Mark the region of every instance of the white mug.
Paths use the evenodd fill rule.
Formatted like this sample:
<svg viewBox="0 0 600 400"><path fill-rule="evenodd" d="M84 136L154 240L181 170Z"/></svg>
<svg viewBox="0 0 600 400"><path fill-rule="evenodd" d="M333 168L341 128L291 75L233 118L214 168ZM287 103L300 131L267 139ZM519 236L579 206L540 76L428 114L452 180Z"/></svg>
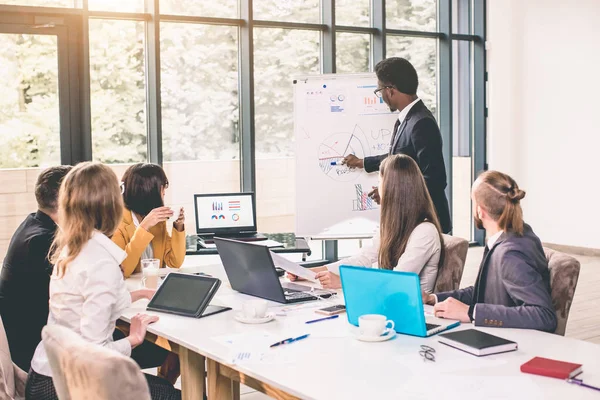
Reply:
<svg viewBox="0 0 600 400"><path fill-rule="evenodd" d="M366 336L373 337L386 335L393 331L394 327L394 322L386 319L385 315L371 314L360 316L358 321L359 323L359 330L361 336Z"/></svg>
<svg viewBox="0 0 600 400"><path fill-rule="evenodd" d="M264 318L266 314L267 310L267 306L268 304L266 300L255 299L257 300L249 300L243 303L242 307L243 313L246 318Z"/></svg>

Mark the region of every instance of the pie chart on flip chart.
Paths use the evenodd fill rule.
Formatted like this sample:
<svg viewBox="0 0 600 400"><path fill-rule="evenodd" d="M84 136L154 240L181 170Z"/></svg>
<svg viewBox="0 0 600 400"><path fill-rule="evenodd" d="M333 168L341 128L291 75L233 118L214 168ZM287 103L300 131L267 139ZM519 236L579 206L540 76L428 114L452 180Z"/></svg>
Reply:
<svg viewBox="0 0 600 400"><path fill-rule="evenodd" d="M366 144L366 139L360 130L355 129L354 133L336 133L329 136L319 145L318 156L319 166L323 173L333 180L340 181L351 181L357 178L360 174L362 170L358 169L353 169L341 164L344 157L352 154L361 159L368 155Z"/></svg>

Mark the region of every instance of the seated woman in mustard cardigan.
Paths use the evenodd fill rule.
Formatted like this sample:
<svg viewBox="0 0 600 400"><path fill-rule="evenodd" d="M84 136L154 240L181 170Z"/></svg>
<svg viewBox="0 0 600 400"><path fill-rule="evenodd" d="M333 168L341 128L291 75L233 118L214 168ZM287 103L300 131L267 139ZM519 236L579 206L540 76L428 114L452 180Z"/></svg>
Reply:
<svg viewBox="0 0 600 400"><path fill-rule="evenodd" d="M168 187L168 180L164 171L159 165L144 163L138 163L128 168L122 178L122 189L125 208L122 221L111 240L124 250L128 255L121 265L125 278L129 277L132 273L141 271L141 259L152 258L160 259L160 268L167 266L178 269L183 263L186 251L186 237L184 227L185 218L183 207L179 212L178 218L174 222L171 236L167 230L166 221L174 215L173 209L164 206L164 199L165 191Z"/></svg>

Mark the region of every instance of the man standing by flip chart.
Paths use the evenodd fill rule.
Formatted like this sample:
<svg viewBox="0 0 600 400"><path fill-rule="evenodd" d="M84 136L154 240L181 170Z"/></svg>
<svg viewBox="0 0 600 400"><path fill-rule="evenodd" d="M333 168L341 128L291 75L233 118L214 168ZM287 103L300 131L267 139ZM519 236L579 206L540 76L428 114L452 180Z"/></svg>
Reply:
<svg viewBox="0 0 600 400"><path fill-rule="evenodd" d="M392 112L399 111L398 119L395 124L388 153L376 156L371 156L360 159L353 155L346 156L342 162L351 168L364 168L366 172L378 171L381 161L389 155L396 154L406 154L416 161L423 175L440 221L443 233L450 233L452 229L449 207L445 192L447 184L447 179L442 150L442 137L435 118L416 94L418 83L418 78L416 70L410 62L404 58L394 57L380 61L375 68L378 81L378 88L374 91L377 96L383 99ZM374 188L369 194L379 204L379 198L378 189Z"/></svg>

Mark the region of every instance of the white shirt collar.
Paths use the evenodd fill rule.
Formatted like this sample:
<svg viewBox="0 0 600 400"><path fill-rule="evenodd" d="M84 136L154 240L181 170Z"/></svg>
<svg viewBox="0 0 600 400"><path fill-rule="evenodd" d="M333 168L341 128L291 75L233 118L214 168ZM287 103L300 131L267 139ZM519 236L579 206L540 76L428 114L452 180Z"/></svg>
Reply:
<svg viewBox="0 0 600 400"><path fill-rule="evenodd" d="M488 239L487 244L488 249L491 249L498 240L500 237L504 232L505 231L501 230L499 231Z"/></svg>
<svg viewBox="0 0 600 400"><path fill-rule="evenodd" d="M127 256L127 253L117 245L109 238L99 231L95 230L92 235L91 239L100 245L120 264L124 261Z"/></svg>
<svg viewBox="0 0 600 400"><path fill-rule="evenodd" d="M137 217L133 211L131 211L132 219L134 223L135 227L139 227L140 223Z"/></svg>
<svg viewBox="0 0 600 400"><path fill-rule="evenodd" d="M149 243L148 246L144 250L142 254L141 258L144 259L154 258L152 243ZM133 211L131 211L132 219L136 228L140 227L140 223L137 217Z"/></svg>
<svg viewBox="0 0 600 400"><path fill-rule="evenodd" d="M398 116L398 120L399 120L401 124L405 119L409 112L416 103L420 101L420 99L418 98L416 99L408 105L401 111L400 112Z"/></svg>

